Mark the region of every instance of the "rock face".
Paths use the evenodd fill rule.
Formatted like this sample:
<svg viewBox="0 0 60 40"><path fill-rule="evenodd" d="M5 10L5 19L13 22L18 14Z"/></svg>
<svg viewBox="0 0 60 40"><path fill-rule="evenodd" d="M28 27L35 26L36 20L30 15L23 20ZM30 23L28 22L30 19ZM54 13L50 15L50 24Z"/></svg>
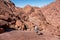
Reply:
<svg viewBox="0 0 60 40"><path fill-rule="evenodd" d="M23 30L24 26L24 25L20 20L16 20L16 23L15 28L19 30Z"/></svg>
<svg viewBox="0 0 60 40"><path fill-rule="evenodd" d="M0 28L0 33L3 33L4 31L4 29L2 28Z"/></svg>
<svg viewBox="0 0 60 40"><path fill-rule="evenodd" d="M56 0L56 1L60 1L60 0Z"/></svg>
<svg viewBox="0 0 60 40"><path fill-rule="evenodd" d="M9 0L5 0L3 1L10 2L10 0Z"/></svg>
<svg viewBox="0 0 60 40"><path fill-rule="evenodd" d="M60 29L59 25L60 27L60 21L59 23L60 19L60 13L59 15L60 11L60 3L59 5L60 1L58 0L54 2L49 5L46 6L42 8L37 7L33 7L29 5L28 5L23 8L16 7L14 3L9 0L0 0L0 28L2 28L1 31L2 29L2 33L4 29L5 31L12 28L15 29L22 30L26 30L30 29L28 30L33 31L35 26L38 26L39 30L44 30L52 32L53 34L60 35L59 33L60 33L60 30L59 32Z"/></svg>
<svg viewBox="0 0 60 40"><path fill-rule="evenodd" d="M47 22L51 25L54 25L51 27L55 27L54 28L57 33L58 28L57 28L60 24L59 19L60 21L60 15L59 17L60 13L60 6L59 2L60 4L59 0L57 0L57 1L51 4L50 5L43 8L42 7L42 11L45 17ZM60 33L60 32L59 31L59 33Z"/></svg>
<svg viewBox="0 0 60 40"><path fill-rule="evenodd" d="M13 20L14 21L15 21L14 18L15 20L14 16L15 17L13 13L13 11L15 8L14 2L13 4L11 1L8 2L4 0L0 0L0 27L4 29L4 30L8 29L9 25L14 24ZM3 25L7 25L7 29L5 26Z"/></svg>

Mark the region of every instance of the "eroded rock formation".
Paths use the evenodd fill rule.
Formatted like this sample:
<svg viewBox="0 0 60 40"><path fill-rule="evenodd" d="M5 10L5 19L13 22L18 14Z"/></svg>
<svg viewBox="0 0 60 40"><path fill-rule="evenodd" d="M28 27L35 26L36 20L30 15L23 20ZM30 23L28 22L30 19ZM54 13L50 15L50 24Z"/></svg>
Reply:
<svg viewBox="0 0 60 40"><path fill-rule="evenodd" d="M47 5L47 6L40 8L39 7L32 7L32 6L28 5L23 8L16 7L15 4L9 0L0 0L0 30L2 30L3 33L3 30L7 30L13 28L13 29L18 29L18 30L30 30L30 31L33 31L35 26L38 26L38 27L40 30L46 30L46 31L49 31L52 32L53 34L57 34L60 35L59 33L60 33L59 29L60 30L59 24L60 25L60 22L59 21L60 21L60 4L59 4L60 2L59 0L56 1L52 3L50 5ZM4 28L4 25L6 25ZM7 27L6 26L7 26ZM5 27L6 27L6 28Z"/></svg>

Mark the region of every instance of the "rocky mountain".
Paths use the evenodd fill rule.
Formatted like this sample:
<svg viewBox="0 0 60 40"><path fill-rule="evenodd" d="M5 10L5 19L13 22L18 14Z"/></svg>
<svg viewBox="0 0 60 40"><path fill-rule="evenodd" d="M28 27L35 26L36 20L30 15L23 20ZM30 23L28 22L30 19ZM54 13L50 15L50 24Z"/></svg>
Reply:
<svg viewBox="0 0 60 40"><path fill-rule="evenodd" d="M9 31L15 29L20 30L33 31L35 26L37 26L38 27L40 31L48 31L52 33L53 34L60 35L59 33L60 33L59 29L60 31L60 26L59 28L60 25L60 21L59 23L60 19L60 13L59 15L60 11L60 0L55 0L57 1L53 2L50 4L46 6L41 8L37 7L33 7L29 5L27 5L23 8L16 7L14 3L9 0L0 0L0 33L7 31Z"/></svg>
<svg viewBox="0 0 60 40"><path fill-rule="evenodd" d="M14 12L16 12L15 8L16 8L14 3L9 0L10 1L6 0L0 0L0 28L3 28L4 30L4 31L8 29L10 27L8 26L15 23L16 15L15 17Z"/></svg>
<svg viewBox="0 0 60 40"><path fill-rule="evenodd" d="M56 2L54 2L47 6L43 8L42 7L42 11L45 17L47 22L51 25L54 25L49 28L53 29L51 28L54 27L55 31L56 32L60 33L59 29L60 31L60 21L59 23L60 17L60 3L59 5L60 1L60 0L56 0Z"/></svg>

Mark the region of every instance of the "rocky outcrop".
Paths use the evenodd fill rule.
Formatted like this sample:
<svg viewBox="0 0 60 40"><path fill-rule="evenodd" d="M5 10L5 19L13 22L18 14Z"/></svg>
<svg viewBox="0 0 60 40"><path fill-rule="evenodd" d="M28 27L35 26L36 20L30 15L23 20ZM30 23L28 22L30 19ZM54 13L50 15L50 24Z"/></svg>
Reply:
<svg viewBox="0 0 60 40"><path fill-rule="evenodd" d="M0 27L4 29L5 32L6 28L7 30L11 22L12 25L12 21L15 21L14 18L15 20L14 16L15 17L13 13L13 11L15 7L15 5L10 1L7 2L6 0L0 0ZM4 27L4 25L7 25L7 28ZM13 22L13 23L14 23L15 22Z"/></svg>
<svg viewBox="0 0 60 40"><path fill-rule="evenodd" d="M15 28L19 30L23 30L24 26L24 25L20 20L16 20L16 23Z"/></svg>

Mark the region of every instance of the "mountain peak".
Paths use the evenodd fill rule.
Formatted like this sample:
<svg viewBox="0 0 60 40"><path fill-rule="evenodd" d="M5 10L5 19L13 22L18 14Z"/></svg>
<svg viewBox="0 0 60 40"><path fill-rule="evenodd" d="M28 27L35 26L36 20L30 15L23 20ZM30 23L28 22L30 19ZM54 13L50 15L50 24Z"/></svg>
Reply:
<svg viewBox="0 0 60 40"><path fill-rule="evenodd" d="M24 6L28 8L33 7L29 5L28 5Z"/></svg>

